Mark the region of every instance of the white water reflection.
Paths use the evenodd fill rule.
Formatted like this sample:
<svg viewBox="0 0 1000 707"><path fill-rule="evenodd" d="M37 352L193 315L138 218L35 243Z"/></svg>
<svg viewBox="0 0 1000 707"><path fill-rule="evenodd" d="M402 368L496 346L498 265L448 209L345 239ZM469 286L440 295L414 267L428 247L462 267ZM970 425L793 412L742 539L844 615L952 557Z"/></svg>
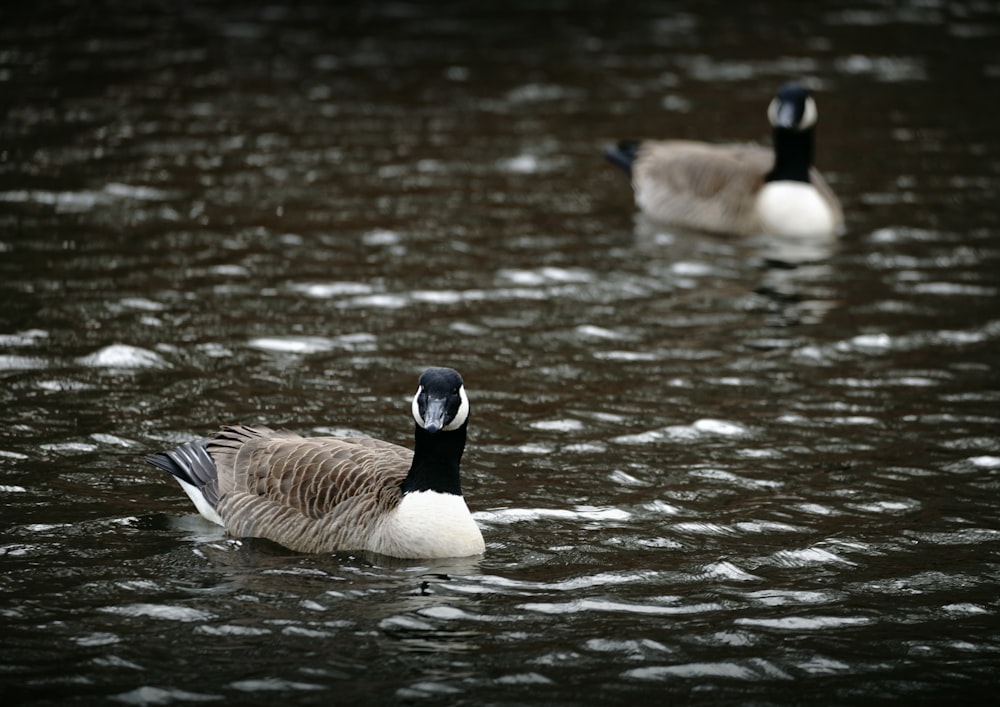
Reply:
<svg viewBox="0 0 1000 707"><path fill-rule="evenodd" d="M144 348L125 344L112 344L79 359L78 363L84 366L111 369L156 368L166 368L171 365L157 353Z"/></svg>

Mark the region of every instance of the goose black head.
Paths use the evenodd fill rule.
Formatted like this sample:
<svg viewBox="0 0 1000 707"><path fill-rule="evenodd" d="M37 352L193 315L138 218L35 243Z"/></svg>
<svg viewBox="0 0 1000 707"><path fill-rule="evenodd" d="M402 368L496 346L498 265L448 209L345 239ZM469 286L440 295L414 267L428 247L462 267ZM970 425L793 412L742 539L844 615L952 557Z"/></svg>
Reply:
<svg viewBox="0 0 1000 707"><path fill-rule="evenodd" d="M776 96L768 106L768 117L771 124L774 128L801 131L808 130L815 125L818 115L816 105L807 88L799 84L793 83L787 83L780 88Z"/></svg>
<svg viewBox="0 0 1000 707"><path fill-rule="evenodd" d="M427 369L420 376L418 389L412 401L412 414L417 425L429 433L436 433L440 431L452 431L460 428L467 422L469 411L469 403L462 378L457 371L449 368L436 367Z"/></svg>

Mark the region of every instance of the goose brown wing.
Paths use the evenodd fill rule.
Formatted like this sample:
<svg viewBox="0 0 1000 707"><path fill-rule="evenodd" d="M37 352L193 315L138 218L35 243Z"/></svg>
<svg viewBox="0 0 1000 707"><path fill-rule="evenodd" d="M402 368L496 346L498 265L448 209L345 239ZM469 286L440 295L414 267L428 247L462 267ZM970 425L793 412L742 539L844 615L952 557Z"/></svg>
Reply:
<svg viewBox="0 0 1000 707"><path fill-rule="evenodd" d="M367 438L302 437L287 431L276 431L260 426L227 427L207 446L218 467L220 495L242 500L238 505L245 508L258 503L273 510L280 507L283 515L290 513L318 520L343 504L351 506L361 503L382 507L398 502L400 487L412 461L412 451L397 445Z"/></svg>
<svg viewBox="0 0 1000 707"><path fill-rule="evenodd" d="M773 153L766 149L753 145L714 145L689 141L644 142L636 170L643 179L654 180L682 198L711 199L722 193L736 189L747 191L759 187L765 174L773 165Z"/></svg>
<svg viewBox="0 0 1000 707"><path fill-rule="evenodd" d="M773 164L773 154L767 149L754 145L715 145L690 141L644 142L634 170L634 183L638 200L644 211L658 220L714 231L749 232L755 228L755 198L764 182L764 176Z"/></svg>

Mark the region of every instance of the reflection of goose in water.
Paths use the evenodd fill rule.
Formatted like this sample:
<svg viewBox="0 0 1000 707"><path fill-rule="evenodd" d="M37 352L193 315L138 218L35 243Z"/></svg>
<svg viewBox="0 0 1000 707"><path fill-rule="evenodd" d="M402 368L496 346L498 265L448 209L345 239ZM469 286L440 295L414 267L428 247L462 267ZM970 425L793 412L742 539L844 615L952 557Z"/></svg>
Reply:
<svg viewBox="0 0 1000 707"><path fill-rule="evenodd" d="M422 374L411 406L415 424L415 451L371 438L306 437L261 426L228 426L208 441L191 442L171 450L147 456L146 461L174 475L204 517L226 528L235 537L264 537L299 552L322 553L344 550L369 551L400 558L438 558L480 555L484 550L484 540L462 497L458 467L466 444L469 404L461 376L450 368L429 368Z"/></svg>
<svg viewBox="0 0 1000 707"><path fill-rule="evenodd" d="M841 247L840 239L833 237L754 236L739 238L664 225L638 212L634 216L634 247L648 258L649 270L667 285L676 286L675 297L702 296L708 289L715 293L728 290L736 297L753 295L749 300L741 300L745 306L761 307L779 318L772 322L819 322L836 304L836 297L829 285L832 277L830 261Z"/></svg>
<svg viewBox="0 0 1000 707"><path fill-rule="evenodd" d="M832 236L843 229L843 216L839 201L817 170L812 166L817 108L807 89L797 84L785 84L772 101L767 112L773 128L773 149L747 144L716 145L685 140L622 142L606 151L607 158L631 175L637 205L643 213L660 222L701 230L738 235L771 234L781 236Z"/></svg>

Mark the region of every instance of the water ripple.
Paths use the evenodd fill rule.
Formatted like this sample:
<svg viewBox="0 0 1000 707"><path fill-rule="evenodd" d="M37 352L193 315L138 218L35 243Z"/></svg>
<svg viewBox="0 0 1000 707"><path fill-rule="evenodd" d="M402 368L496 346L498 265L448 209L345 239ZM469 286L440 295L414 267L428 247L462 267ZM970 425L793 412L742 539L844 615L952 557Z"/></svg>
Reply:
<svg viewBox="0 0 1000 707"><path fill-rule="evenodd" d="M772 563L784 567L806 567L817 564L826 564L830 563L848 565L857 564L841 557L835 553L820 547L811 547L795 550L781 550L773 554L768 560Z"/></svg>
<svg viewBox="0 0 1000 707"><path fill-rule="evenodd" d="M663 440L682 441L688 441L695 440L707 435L732 436L738 436L748 433L747 427L727 421L710 419L701 419L689 425L673 425L658 429L616 437L610 440L621 444L646 444Z"/></svg>
<svg viewBox="0 0 1000 707"><path fill-rule="evenodd" d="M641 615L681 615L706 613L720 610L724 608L722 604L714 602L708 602L696 604L681 604L675 605L630 603L598 599L578 599L567 602L531 602L518 605L520 609L549 614L564 614L597 612L622 613Z"/></svg>
<svg viewBox="0 0 1000 707"><path fill-rule="evenodd" d="M279 678L260 678L254 679L241 680L230 683L230 687L245 693L256 694L263 692L285 692L320 691L329 689L328 686L316 683L310 683Z"/></svg>
<svg viewBox="0 0 1000 707"><path fill-rule="evenodd" d="M190 702L194 703L220 701L226 698L222 695L192 692L177 688L162 688L150 686L142 686L128 692L118 694L114 696L114 700L127 704L140 706L153 705L166 705L178 702Z"/></svg>
<svg viewBox="0 0 1000 707"><path fill-rule="evenodd" d="M249 341L247 346L265 351L277 353L304 355L333 351L339 349L354 351L376 351L376 336L368 333L357 333L333 337L307 336L298 336L288 335L256 338Z"/></svg>
<svg viewBox="0 0 1000 707"><path fill-rule="evenodd" d="M103 607L99 611L130 617L140 617L162 619L170 621L187 622L207 621L213 619L213 615L205 611L182 606L140 603L128 605Z"/></svg>
<svg viewBox="0 0 1000 707"><path fill-rule="evenodd" d="M554 519L567 520L610 521L625 521L632 517L632 513L616 508L608 508L586 507L581 506L574 509L512 508L489 511L479 511L473 514L477 521L496 524L506 524Z"/></svg>
<svg viewBox="0 0 1000 707"><path fill-rule="evenodd" d="M84 366L109 369L165 368L171 367L160 355L153 351L139 347L122 344L114 344L105 347L91 354L78 359L78 363Z"/></svg>
<svg viewBox="0 0 1000 707"><path fill-rule="evenodd" d="M777 618L752 618L744 617L736 619L734 623L738 625L793 631L811 631L865 625L873 622L873 619L862 617L850 617L824 616L812 617L792 616Z"/></svg>
<svg viewBox="0 0 1000 707"><path fill-rule="evenodd" d="M756 681L764 679L779 679L792 680L791 675L764 661L753 663L717 662L705 663L690 663L667 666L653 666L631 669L624 673L625 677L646 680L664 681L679 678L702 680L709 678L723 678L747 681Z"/></svg>

